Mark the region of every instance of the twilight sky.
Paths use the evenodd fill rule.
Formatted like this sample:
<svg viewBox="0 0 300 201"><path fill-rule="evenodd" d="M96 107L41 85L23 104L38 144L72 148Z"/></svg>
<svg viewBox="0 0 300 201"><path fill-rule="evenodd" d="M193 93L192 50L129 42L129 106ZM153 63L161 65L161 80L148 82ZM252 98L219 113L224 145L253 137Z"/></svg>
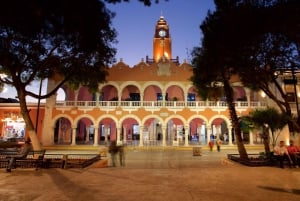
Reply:
<svg viewBox="0 0 300 201"><path fill-rule="evenodd" d="M116 17L112 20L113 24L118 33L117 39L119 42L116 46L117 50L116 60L119 61L121 57L124 62L130 66L133 66L141 61L142 58L146 58L147 54L151 59L153 56L152 45L156 22L158 21L160 16L163 15L169 26L172 40L172 57L175 58L179 56L180 62L191 59L189 54L193 47L200 46L200 43L202 35L199 27L207 14L208 10L214 10L215 6L213 0L170 0L167 2L160 0L159 4L152 4L151 7L147 7L136 0L131 0L130 3L108 4L107 7L112 11L116 13Z"/></svg>
<svg viewBox="0 0 300 201"><path fill-rule="evenodd" d="M154 4L149 7L144 6L144 5L136 0L130 0L130 3L107 4L107 7L117 15L112 20L112 25L118 32L117 40L120 41L113 47L117 48L116 61L118 61L122 58L125 63L132 67L140 62L142 58L146 58L147 54L151 59L153 56L152 44L156 24L162 14L169 25L172 41L172 57L175 58L179 55L179 62L182 63L185 58L188 62L190 58L189 54L193 47L200 45L202 34L199 26L206 17L208 10L214 11L215 7L213 0L170 0L166 3L165 0L160 0L159 4ZM9 98L15 98L16 94L15 88L5 87L8 89L0 93L0 97ZM38 94L39 89L39 82L34 82L28 89ZM37 100L27 96L27 102L37 102ZM43 84L42 94L46 93L46 80Z"/></svg>

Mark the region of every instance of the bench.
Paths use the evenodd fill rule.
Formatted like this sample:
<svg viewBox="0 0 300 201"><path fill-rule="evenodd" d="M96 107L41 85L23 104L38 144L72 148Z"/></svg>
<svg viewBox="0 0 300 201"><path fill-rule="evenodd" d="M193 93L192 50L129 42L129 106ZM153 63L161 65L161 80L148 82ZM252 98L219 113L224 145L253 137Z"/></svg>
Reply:
<svg viewBox="0 0 300 201"><path fill-rule="evenodd" d="M33 150L29 152L26 157L21 159L17 158L14 163L14 168L20 167L21 168L35 168L36 170L43 167L43 163L44 157L46 150ZM10 158L15 156L19 153L18 152L17 150L0 150L0 168L7 168L9 163Z"/></svg>
<svg viewBox="0 0 300 201"><path fill-rule="evenodd" d="M60 168L64 169L71 168L84 168L101 159L101 158L100 154L61 154L57 153L51 154L53 153L49 153L44 156L44 167L47 168Z"/></svg>
<svg viewBox="0 0 300 201"><path fill-rule="evenodd" d="M64 156L64 163L63 168L84 168L101 159L101 156L98 154L69 154Z"/></svg>

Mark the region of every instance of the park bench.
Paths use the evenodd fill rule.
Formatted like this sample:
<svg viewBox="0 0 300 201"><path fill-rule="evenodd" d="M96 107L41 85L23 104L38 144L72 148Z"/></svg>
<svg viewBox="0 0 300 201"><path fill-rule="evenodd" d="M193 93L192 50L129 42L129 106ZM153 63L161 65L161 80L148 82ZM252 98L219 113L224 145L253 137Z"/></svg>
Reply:
<svg viewBox="0 0 300 201"><path fill-rule="evenodd" d="M64 168L84 168L101 159L101 158L100 154L69 154L65 156L65 159Z"/></svg>
<svg viewBox="0 0 300 201"><path fill-rule="evenodd" d="M100 154L63 154L57 153L51 154L53 153L49 153L45 155L44 160L44 168L61 168L65 169L70 168L84 168L101 159Z"/></svg>
<svg viewBox="0 0 300 201"><path fill-rule="evenodd" d="M43 167L43 163L44 157L46 151L44 150L33 150L29 152L25 158L20 159L16 159L14 164L14 168L35 168L36 170ZM13 157L18 154L18 152L15 148L15 150L11 149L13 150L0 150L0 168L7 168L10 158Z"/></svg>

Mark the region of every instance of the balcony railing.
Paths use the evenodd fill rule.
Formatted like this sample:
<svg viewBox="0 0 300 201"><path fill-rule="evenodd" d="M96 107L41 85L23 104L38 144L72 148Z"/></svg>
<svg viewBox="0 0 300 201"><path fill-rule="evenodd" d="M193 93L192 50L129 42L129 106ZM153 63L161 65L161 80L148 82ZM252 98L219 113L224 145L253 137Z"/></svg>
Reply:
<svg viewBox="0 0 300 201"><path fill-rule="evenodd" d="M223 101L56 101L56 107L76 107L85 108L98 107L104 109L113 109L119 107L126 109L139 109L137 108L154 109L167 108L171 109L182 108L201 109L209 107L214 108L227 108L227 103ZM239 101L235 103L236 108L251 108L266 107L268 103L264 102L247 102Z"/></svg>

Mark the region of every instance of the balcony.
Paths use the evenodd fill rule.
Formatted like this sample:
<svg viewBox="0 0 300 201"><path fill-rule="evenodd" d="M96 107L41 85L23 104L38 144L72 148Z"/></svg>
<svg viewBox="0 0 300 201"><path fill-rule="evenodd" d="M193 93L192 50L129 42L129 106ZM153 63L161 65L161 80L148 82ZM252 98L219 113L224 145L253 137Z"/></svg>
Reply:
<svg viewBox="0 0 300 201"><path fill-rule="evenodd" d="M125 110L138 110L139 108L143 108L146 110L159 110L165 108L172 110L177 109L175 110L180 110L186 108L193 110L197 109L202 110L206 108L219 109L227 109L227 103L223 101L56 101L56 108L60 108L77 107L82 109L101 108L101 110L113 110L119 107ZM249 102L239 101L235 103L236 109L259 108L268 106L266 102Z"/></svg>

